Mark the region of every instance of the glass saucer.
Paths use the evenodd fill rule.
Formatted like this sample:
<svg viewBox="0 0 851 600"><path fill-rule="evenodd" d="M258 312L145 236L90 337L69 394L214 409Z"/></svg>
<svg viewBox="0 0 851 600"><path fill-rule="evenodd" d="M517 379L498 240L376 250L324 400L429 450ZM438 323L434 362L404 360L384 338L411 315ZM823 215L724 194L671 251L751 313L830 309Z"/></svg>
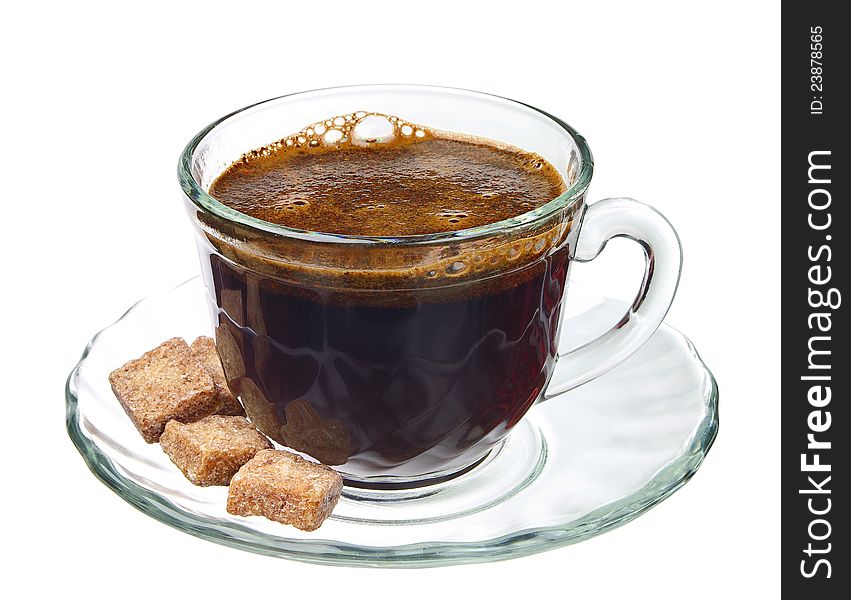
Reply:
<svg viewBox="0 0 851 600"><path fill-rule="evenodd" d="M201 279L197 277L172 290L144 299L90 341L67 384L67 432L94 474L127 502L162 522L199 537L252 552L318 563L392 567L417 567L508 559L579 542L628 522L668 497L695 473L715 438L718 426L717 385L687 338L665 324L632 358L595 381L534 406L510 435L472 470L450 481L416 489L374 491L347 487L332 516L316 532L308 533L257 517L237 517L225 512L226 487L201 488L189 483L156 444L145 444L113 395L106 377L110 371L174 335L189 339L211 333ZM607 328L625 312L623 303L585 295L579 282L571 282L563 330L570 333L562 348L577 346Z"/></svg>

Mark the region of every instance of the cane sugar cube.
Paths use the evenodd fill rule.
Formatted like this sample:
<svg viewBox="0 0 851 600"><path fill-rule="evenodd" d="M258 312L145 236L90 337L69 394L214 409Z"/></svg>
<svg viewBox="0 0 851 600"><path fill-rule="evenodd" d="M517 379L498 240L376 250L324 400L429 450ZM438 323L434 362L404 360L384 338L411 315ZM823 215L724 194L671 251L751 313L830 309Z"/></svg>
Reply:
<svg viewBox="0 0 851 600"><path fill-rule="evenodd" d="M258 452L272 447L266 437L259 433L246 418L238 416L212 415L195 422L187 423L169 420L160 439L160 445L171 460L194 485L202 486L227 485L236 472Z"/></svg>
<svg viewBox="0 0 851 600"><path fill-rule="evenodd" d="M243 466L231 480L226 511L239 516L259 515L278 522L292 525L304 531L312 531L318 528L330 514L339 499L343 485L342 476L328 467L310 462L293 453L275 450L262 450Z"/></svg>
<svg viewBox="0 0 851 600"><path fill-rule="evenodd" d="M245 412L237 399L230 390L226 380L221 361L215 342L211 337L201 336L192 341L191 348L203 366L208 370L214 381L216 388L216 392L222 403L222 407L216 414L245 416Z"/></svg>
<svg viewBox="0 0 851 600"><path fill-rule="evenodd" d="M146 442L151 443L158 441L168 420L193 421L214 413L221 408L221 399L217 396L215 384L212 377L195 356L186 342L180 338L173 338L109 374L109 380L116 397Z"/></svg>

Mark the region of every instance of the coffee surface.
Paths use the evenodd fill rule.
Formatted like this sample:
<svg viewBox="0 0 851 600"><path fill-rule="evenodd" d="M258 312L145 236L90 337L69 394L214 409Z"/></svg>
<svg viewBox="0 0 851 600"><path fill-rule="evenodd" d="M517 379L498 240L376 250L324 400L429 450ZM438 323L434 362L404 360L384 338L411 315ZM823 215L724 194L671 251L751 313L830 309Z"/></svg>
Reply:
<svg viewBox="0 0 851 600"><path fill-rule="evenodd" d="M248 153L222 173L209 189L212 196L233 209L265 221L303 230L361 236L406 236L460 230L496 222L533 210L565 192L566 184L556 169L539 155L476 138L438 132L407 123L398 118L361 112L325 120L271 145Z"/></svg>

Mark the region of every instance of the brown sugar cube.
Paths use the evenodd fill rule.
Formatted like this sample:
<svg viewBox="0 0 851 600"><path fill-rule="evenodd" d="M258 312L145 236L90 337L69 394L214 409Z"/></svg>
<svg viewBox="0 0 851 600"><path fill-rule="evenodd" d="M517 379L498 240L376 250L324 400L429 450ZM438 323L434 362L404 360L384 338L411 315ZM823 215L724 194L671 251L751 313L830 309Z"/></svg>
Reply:
<svg viewBox="0 0 851 600"><path fill-rule="evenodd" d="M147 443L158 442L168 420L193 421L214 413L221 407L221 401L216 394L215 384L210 374L200 363L184 340L180 338L173 338L109 374L109 380L115 394L124 409Z"/></svg>
<svg viewBox="0 0 851 600"><path fill-rule="evenodd" d="M173 420L168 422L160 439L161 446L171 460L193 484L201 486L227 485L239 468L251 459L258 451L271 448L269 441L261 434L244 417L236 416L212 415L198 421L186 424Z"/></svg>
<svg viewBox="0 0 851 600"><path fill-rule="evenodd" d="M192 341L191 348L203 366L208 370L214 381L216 388L216 392L222 403L222 407L216 414L244 416L245 414L242 406L230 390L227 383L215 342L211 337L201 336Z"/></svg>
<svg viewBox="0 0 851 600"><path fill-rule="evenodd" d="M336 472L328 467L310 462L293 453L275 450L262 450L243 466L231 480L226 511L239 516L259 515L278 522L292 525L304 531L314 531L330 515L340 496L343 484L342 477Z"/></svg>

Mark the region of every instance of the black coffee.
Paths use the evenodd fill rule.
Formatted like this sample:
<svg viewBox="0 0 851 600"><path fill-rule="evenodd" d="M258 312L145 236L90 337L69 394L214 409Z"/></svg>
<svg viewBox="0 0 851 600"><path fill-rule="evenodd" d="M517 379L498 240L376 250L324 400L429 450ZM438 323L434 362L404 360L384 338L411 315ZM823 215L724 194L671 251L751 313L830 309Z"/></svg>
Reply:
<svg viewBox="0 0 851 600"><path fill-rule="evenodd" d="M407 474L405 462L417 457L415 472L437 471L477 445L487 446L514 425L541 393L555 358L560 307L568 264L568 251L545 235L501 254L475 256L497 276L431 282L422 291L395 284L393 272L362 273L369 285L360 285L356 275L351 290L328 275L272 277L267 269L246 267L212 252L210 261L220 324L217 336L227 376L256 426L273 439L357 475ZM514 216L549 201L564 191L566 184L551 165L538 156L459 136L444 136L397 121L395 139L357 145L350 127L335 143L310 144L331 128L308 132L246 155L221 175L210 190L218 200L247 214L294 228L353 235L409 235L468 228Z"/></svg>

